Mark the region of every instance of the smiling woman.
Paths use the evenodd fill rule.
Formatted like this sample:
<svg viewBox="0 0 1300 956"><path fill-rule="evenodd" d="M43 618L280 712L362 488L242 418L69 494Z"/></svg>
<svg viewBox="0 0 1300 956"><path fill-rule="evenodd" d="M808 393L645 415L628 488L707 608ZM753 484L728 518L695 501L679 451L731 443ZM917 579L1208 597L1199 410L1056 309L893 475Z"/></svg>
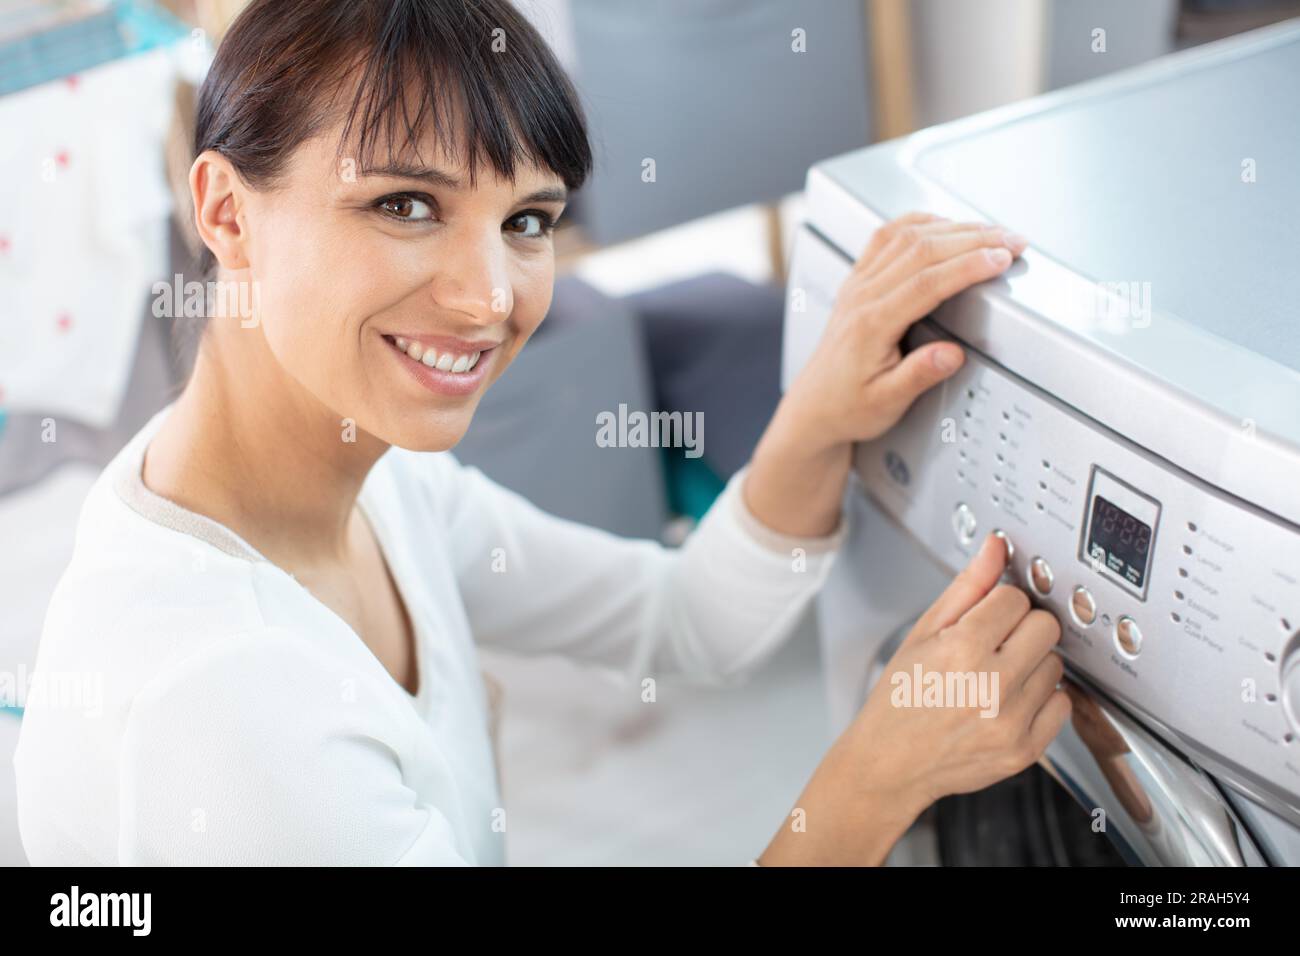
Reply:
<svg viewBox="0 0 1300 956"><path fill-rule="evenodd" d="M504 373L548 311L555 263L549 231L592 166L581 108L547 46L506 0L254 0L227 33L201 91L190 185L196 228L220 283L248 286L255 316L210 315L189 382L110 463L81 508L74 554L47 611L33 683L62 672L103 678L97 714L41 694L29 698L15 759L21 836L32 864L229 863L502 863L506 817L497 784L476 643L532 654L561 653L621 672L632 694L664 674L725 683L749 674L787 638L827 573L845 532L839 516L852 444L885 431L916 396L960 366L961 350L941 344L900 355L900 335L947 296L1002 271L1022 246L998 230L913 214L878 231L838 301L819 354L787 393L760 444L679 551L550 517L452 456L485 390ZM904 715L873 698L799 798L812 827L779 831L762 862L876 862L930 800L1014 773L1037 757L1068 711L1049 649L1060 633L1020 596L994 587L1005 563L1000 547L987 546L899 652L906 667L1002 672L996 719L958 708Z"/></svg>

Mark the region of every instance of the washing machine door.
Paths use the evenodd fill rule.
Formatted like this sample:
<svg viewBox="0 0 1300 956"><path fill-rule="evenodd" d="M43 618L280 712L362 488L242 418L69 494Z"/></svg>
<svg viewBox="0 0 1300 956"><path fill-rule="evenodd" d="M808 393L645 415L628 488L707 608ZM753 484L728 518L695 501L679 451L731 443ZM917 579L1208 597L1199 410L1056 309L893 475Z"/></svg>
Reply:
<svg viewBox="0 0 1300 956"><path fill-rule="evenodd" d="M1071 719L1045 754L1041 765L1091 814L1095 827L1107 833L1113 845L1128 861L1145 865L1212 866L1267 865L1267 860L1213 778L1202 771L1078 677L1070 677L1065 685L1074 705Z"/></svg>

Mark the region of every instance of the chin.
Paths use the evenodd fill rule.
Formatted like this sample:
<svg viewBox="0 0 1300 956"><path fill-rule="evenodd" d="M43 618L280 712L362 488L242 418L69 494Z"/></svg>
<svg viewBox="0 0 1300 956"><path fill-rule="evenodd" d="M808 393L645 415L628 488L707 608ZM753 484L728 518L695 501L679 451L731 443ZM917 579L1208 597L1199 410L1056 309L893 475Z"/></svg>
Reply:
<svg viewBox="0 0 1300 956"><path fill-rule="evenodd" d="M473 415L473 410L458 410L453 413L441 413L426 409L416 410L403 416L400 421L392 420L371 433L385 443L411 451L428 452L446 451L455 447L468 431Z"/></svg>

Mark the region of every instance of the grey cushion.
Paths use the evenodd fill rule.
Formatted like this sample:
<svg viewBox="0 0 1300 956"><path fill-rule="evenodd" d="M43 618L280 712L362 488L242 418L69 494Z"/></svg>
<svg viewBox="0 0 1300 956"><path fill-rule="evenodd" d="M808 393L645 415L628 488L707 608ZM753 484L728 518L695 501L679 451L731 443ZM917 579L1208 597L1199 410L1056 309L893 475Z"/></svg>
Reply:
<svg viewBox="0 0 1300 956"><path fill-rule="evenodd" d="M703 413L703 460L718 477L726 479L746 463L780 400L780 359L784 293L778 285L755 285L730 274L710 273L627 297L626 302L642 317L654 379L657 404L662 410Z"/></svg>

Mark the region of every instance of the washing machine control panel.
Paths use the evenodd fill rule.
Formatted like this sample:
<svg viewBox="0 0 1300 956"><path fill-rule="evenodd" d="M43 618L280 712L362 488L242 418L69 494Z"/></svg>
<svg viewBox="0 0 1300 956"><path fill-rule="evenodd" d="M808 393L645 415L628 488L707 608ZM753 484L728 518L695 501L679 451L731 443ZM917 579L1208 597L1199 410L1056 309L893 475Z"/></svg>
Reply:
<svg viewBox="0 0 1300 956"><path fill-rule="evenodd" d="M1040 605L1053 611L1062 624L1061 650L1075 669L1151 722L1193 759L1220 770L1264 802L1300 813L1300 535L1296 528L1226 495L1153 456L967 347L967 362L955 377L923 396L890 434L856 449L855 470L869 494L953 572L965 565L988 532L999 533L1011 546L1010 574ZM927 321L912 329L913 344L945 334Z"/></svg>

